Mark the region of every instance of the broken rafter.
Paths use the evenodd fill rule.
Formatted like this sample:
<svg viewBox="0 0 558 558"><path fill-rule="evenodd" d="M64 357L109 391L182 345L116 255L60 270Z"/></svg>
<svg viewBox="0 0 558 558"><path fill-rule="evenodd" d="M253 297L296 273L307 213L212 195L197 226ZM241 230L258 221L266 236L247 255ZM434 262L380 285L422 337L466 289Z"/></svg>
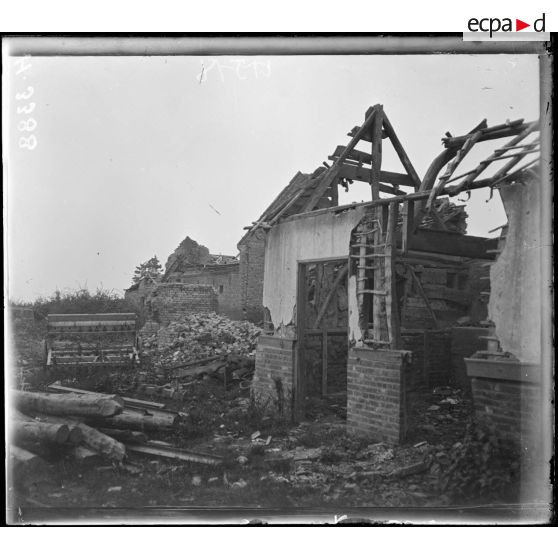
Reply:
<svg viewBox="0 0 558 558"><path fill-rule="evenodd" d="M421 181L409 158L388 118L384 111L383 116L383 127L395 150L401 162L407 173L413 182L416 191L420 188Z"/></svg>
<svg viewBox="0 0 558 558"><path fill-rule="evenodd" d="M354 180L366 182L370 183L371 179L371 168L359 166L346 162L339 166L339 177ZM414 186L412 179L407 175L400 173L380 170L379 178L381 182L386 182L390 184L396 184L402 186ZM397 190L394 187L393 190Z"/></svg>
<svg viewBox="0 0 558 558"><path fill-rule="evenodd" d="M338 167L345 159L358 143L368 128L374 120L379 105L376 105L371 109L362 126L339 156L330 169L325 174L304 208L304 211L309 211L315 208L316 204L331 184L338 176Z"/></svg>
<svg viewBox="0 0 558 558"><path fill-rule="evenodd" d="M484 128L481 136L477 142L481 142L516 135L523 131L535 122L525 123L523 119L521 119L505 124ZM441 138L445 148L459 149L467 140L473 132L469 132L468 134L461 136Z"/></svg>
<svg viewBox="0 0 558 558"><path fill-rule="evenodd" d="M459 186L464 187L473 182L475 178L479 176L487 167L499 158L499 154L494 153L492 156L486 159L479 164L472 173L468 175L465 179ZM518 144L529 135L538 129L538 122L534 122L526 128L498 151L501 152L501 149L505 149L516 146ZM525 153L520 151L513 157L511 161L496 173L493 178L497 179L505 174L526 155L530 152L529 151ZM430 198L427 205L431 204L435 196L434 191Z"/></svg>
<svg viewBox="0 0 558 558"><path fill-rule="evenodd" d="M382 140L383 118L383 105L376 105L374 119L371 125L372 147L372 163L370 177L370 182L373 200L379 199L379 186L381 178L382 152Z"/></svg>

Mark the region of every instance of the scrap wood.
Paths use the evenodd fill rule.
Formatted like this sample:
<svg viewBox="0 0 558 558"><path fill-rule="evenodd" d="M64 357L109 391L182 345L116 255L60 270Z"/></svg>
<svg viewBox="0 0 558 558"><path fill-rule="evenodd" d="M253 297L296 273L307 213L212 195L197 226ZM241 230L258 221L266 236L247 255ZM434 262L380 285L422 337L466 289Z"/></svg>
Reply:
<svg viewBox="0 0 558 558"><path fill-rule="evenodd" d="M127 444L126 448L130 451L133 452L172 458L184 461L198 463L215 466L222 464L224 460L219 456L197 452L192 452L184 449L166 445L158 444L154 442L144 444Z"/></svg>
<svg viewBox="0 0 558 558"><path fill-rule="evenodd" d="M145 400L141 400L127 397L122 397L110 394L104 394L61 385L59 381L49 385L48 389L53 391L89 395L105 395L109 397L121 397L125 407L134 407L163 408L165 405L161 403Z"/></svg>
<svg viewBox="0 0 558 558"><path fill-rule="evenodd" d="M56 394L33 392L28 392L13 390L13 397L14 404L19 411L30 413L37 412L52 415L70 415L89 416L108 417L116 415L124 409L124 404L120 397L114 395L92 394Z"/></svg>

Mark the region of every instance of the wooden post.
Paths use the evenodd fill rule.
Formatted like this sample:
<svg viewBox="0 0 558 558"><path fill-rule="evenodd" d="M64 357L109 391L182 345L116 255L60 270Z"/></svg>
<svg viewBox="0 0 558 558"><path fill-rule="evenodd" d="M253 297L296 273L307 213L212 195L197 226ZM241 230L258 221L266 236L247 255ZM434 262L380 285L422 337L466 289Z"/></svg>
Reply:
<svg viewBox="0 0 558 558"><path fill-rule="evenodd" d="M404 203L403 223L402 232L402 253L406 254L410 248L410 240L414 229L413 225L414 217L414 201L410 200Z"/></svg>
<svg viewBox="0 0 558 558"><path fill-rule="evenodd" d="M379 192L380 176L382 161L382 139L383 117L383 107L378 105L371 128L372 148L371 188L372 192L372 199L375 200L379 199Z"/></svg>
<svg viewBox="0 0 558 558"><path fill-rule="evenodd" d="M382 297L374 293L372 297L373 311L373 321L374 341L382 341L381 329L382 307ZM381 244L384 237L383 230L383 208L379 207L375 209L376 219L376 226L374 234L374 254L384 254L384 249ZM373 290L378 291L383 291L383 268L385 268L384 258L379 256L374 259L375 268L374 271L374 279Z"/></svg>
<svg viewBox="0 0 558 558"><path fill-rule="evenodd" d="M360 325L365 337L368 330L368 316L366 315L364 301L365 296L364 291L366 280L366 254L367 234L363 231L366 231L366 224L360 224L357 229L357 235L359 247L359 256L357 272L357 282L356 286L357 290L357 299Z"/></svg>
<svg viewBox="0 0 558 558"><path fill-rule="evenodd" d="M307 266L304 264L298 264L297 289L297 296L296 309L297 321L296 325L297 347L294 366L295 377L294 380L294 391L293 418L297 421L304 419L304 389L305 367L304 347L305 343L304 334L306 315L305 316L306 304L306 272Z"/></svg>
<svg viewBox="0 0 558 558"><path fill-rule="evenodd" d="M385 281L386 301L386 313L388 333L391 348L396 349L400 348L400 325L396 285L395 261L396 249L396 241L395 236L398 213L398 202L394 202L389 205L389 211L386 235L385 258Z"/></svg>
<svg viewBox="0 0 558 558"><path fill-rule="evenodd" d="M322 333L322 397L327 395L327 381L328 369L327 371L328 363L327 344L328 342L327 329L328 328L324 327Z"/></svg>

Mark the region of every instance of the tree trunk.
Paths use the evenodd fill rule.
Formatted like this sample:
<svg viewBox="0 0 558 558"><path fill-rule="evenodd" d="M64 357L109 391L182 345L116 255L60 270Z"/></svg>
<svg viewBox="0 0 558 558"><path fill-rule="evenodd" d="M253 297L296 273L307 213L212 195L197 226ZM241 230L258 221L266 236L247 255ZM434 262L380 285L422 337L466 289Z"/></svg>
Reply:
<svg viewBox="0 0 558 558"><path fill-rule="evenodd" d="M52 394L32 392L14 391L14 405L21 411L25 413L32 413L37 412L55 415L75 415L93 417L110 417L116 415L122 411L124 407L122 399L115 395Z"/></svg>
<svg viewBox="0 0 558 558"><path fill-rule="evenodd" d="M90 447L93 450L113 460L120 461L125 457L126 449L124 445L111 437L87 425L77 421L69 420L69 424L77 426L81 431L83 438L83 443Z"/></svg>
<svg viewBox="0 0 558 558"><path fill-rule="evenodd" d="M13 429L13 435L15 440L39 442L53 442L62 444L68 441L70 434L70 430L67 424L55 424L47 423L31 420L27 422L16 420L12 423Z"/></svg>

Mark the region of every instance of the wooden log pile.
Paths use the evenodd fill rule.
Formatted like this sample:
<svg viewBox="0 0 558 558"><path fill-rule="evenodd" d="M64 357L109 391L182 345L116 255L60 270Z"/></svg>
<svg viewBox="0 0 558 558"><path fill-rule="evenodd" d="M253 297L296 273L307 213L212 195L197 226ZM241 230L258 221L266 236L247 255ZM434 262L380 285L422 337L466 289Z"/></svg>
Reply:
<svg viewBox="0 0 558 558"><path fill-rule="evenodd" d="M50 388L61 393L24 392L16 390L12 392L13 407L9 416L10 446L10 463L19 470L34 470L45 461L39 456L46 451L69 456L80 462L86 462L96 459L107 459L114 462L122 462L127 454L127 444L136 447L149 441L146 432L172 429L178 425L180 416L176 413L160 409L163 405L151 402L69 388L54 383Z"/></svg>

